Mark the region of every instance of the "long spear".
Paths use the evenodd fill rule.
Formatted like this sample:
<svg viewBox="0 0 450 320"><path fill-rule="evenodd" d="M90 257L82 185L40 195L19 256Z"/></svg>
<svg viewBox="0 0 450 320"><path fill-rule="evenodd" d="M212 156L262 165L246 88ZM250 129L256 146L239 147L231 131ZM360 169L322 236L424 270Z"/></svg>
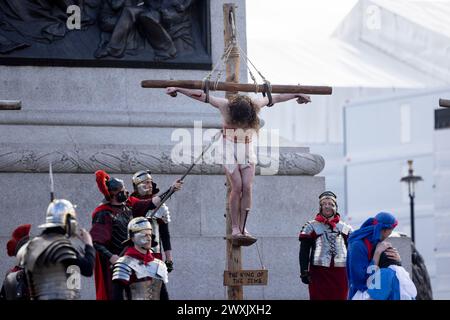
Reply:
<svg viewBox="0 0 450 320"><path fill-rule="evenodd" d="M50 187L50 202L53 202L54 198L55 200L54 191L54 184L52 168L52 162L50 162L49 165L49 169Z"/></svg>
<svg viewBox="0 0 450 320"><path fill-rule="evenodd" d="M202 151L202 152L194 161L179 180L177 181L183 181L187 175L191 172L194 167L203 157L206 152L219 138L222 134L222 130L218 132L217 132L211 141ZM172 196L175 191L175 190L172 185L167 191L163 193L163 196L159 204L152 212L147 214L145 217L150 218L154 217L163 204Z"/></svg>

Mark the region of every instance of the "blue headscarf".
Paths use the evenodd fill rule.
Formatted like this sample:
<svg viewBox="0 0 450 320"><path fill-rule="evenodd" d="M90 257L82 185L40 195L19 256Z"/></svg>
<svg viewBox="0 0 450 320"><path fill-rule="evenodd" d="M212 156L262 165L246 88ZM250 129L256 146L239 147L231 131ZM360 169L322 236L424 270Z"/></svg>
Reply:
<svg viewBox="0 0 450 320"><path fill-rule="evenodd" d="M349 244L355 241L360 240L366 238L373 244L377 244L381 239L381 229L394 229L398 223L396 219L392 214L385 212L379 212L374 218L370 218L365 221L358 230L355 231L350 234L348 241Z"/></svg>

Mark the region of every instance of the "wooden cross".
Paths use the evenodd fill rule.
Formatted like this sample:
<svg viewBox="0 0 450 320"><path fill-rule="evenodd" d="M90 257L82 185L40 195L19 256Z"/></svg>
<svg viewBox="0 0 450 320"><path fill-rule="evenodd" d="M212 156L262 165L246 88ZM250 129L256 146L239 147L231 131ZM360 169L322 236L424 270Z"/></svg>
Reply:
<svg viewBox="0 0 450 320"><path fill-rule="evenodd" d="M0 100L0 110L21 110L21 101L13 100Z"/></svg>
<svg viewBox="0 0 450 320"><path fill-rule="evenodd" d="M439 105L442 107L450 108L450 100L442 99L439 100Z"/></svg>
<svg viewBox="0 0 450 320"><path fill-rule="evenodd" d="M241 247L233 244L231 236L232 231L231 222L231 215L228 201L231 190L231 186L230 181L227 181L226 220L226 246L227 268L224 272L223 284L228 287L228 300L243 300L243 285L266 285L268 280L268 270L242 270ZM206 85L210 91L226 91L226 99L238 92L252 92L261 93L265 91L267 87L263 84L260 85L239 83L240 56L238 47L235 44L226 62L226 82L220 82L211 81L207 84L203 81L181 80L145 80L140 83L143 88L155 88L178 87L189 89L198 89L205 90ZM270 93L293 93L319 95L328 95L332 94L332 88L325 86L281 85L271 85ZM235 20L235 4L223 4L224 22L224 36L225 48L231 43L237 43L235 34L232 25Z"/></svg>

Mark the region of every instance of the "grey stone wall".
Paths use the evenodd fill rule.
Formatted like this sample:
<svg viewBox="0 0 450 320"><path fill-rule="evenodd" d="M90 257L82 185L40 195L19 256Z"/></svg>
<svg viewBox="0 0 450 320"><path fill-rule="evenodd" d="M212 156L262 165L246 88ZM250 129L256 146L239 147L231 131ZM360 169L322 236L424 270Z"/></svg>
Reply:
<svg viewBox="0 0 450 320"><path fill-rule="evenodd" d="M411 245L411 239L405 235L401 235L403 236L391 236L388 240L393 246L394 247L398 250L402 260L402 265L408 273L412 276L412 261L411 256L412 252Z"/></svg>

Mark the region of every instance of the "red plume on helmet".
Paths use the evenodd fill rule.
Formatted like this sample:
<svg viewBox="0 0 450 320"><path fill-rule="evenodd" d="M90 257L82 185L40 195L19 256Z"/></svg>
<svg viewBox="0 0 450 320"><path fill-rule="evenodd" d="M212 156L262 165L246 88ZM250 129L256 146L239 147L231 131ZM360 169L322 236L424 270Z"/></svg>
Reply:
<svg viewBox="0 0 450 320"><path fill-rule="evenodd" d="M109 181L110 177L106 172L102 170L99 170L95 172L97 185L99 190L105 197L107 201L110 201L111 199L106 182Z"/></svg>
<svg viewBox="0 0 450 320"><path fill-rule="evenodd" d="M12 234L12 238L7 242L7 252L8 256L15 256L19 248L18 247L19 242L22 246L25 242L25 240L28 240L31 227L31 224L25 224L18 227L14 230Z"/></svg>

